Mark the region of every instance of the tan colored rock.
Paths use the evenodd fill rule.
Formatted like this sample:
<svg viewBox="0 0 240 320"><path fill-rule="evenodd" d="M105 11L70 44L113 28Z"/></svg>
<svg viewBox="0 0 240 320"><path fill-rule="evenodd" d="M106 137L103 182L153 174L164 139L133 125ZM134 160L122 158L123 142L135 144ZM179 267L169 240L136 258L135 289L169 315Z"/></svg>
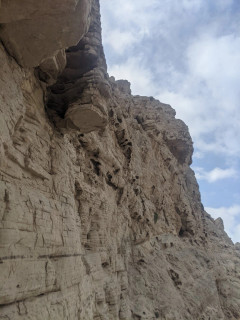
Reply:
<svg viewBox="0 0 240 320"><path fill-rule="evenodd" d="M240 260L239 245L234 245L225 232L221 220L214 220L204 211L194 173L189 166L192 154L192 142L185 124L175 118L175 112L171 107L151 98L130 95L129 84L125 81L115 82L113 78L108 78L101 44L98 1L94 1L91 14L97 32L87 33L78 46L72 47L66 52L67 65L55 84L47 88L39 74L28 68L21 68L0 45L0 283L0 319L23 320L79 320L154 320L238 320L240 316ZM79 73L76 56L80 56L90 63L86 71L79 62ZM66 126L67 120L75 121L74 131ZM63 122L64 128L53 123L56 119ZM90 45L86 51L81 48L84 43ZM46 96L50 97L46 106ZM88 51L91 57L88 61Z"/></svg>
<svg viewBox="0 0 240 320"><path fill-rule="evenodd" d="M117 80L116 82L117 86L120 91L120 92L128 94L132 94L131 93L130 83L126 80Z"/></svg>
<svg viewBox="0 0 240 320"><path fill-rule="evenodd" d="M81 132L84 133L88 133L92 131L96 131L105 128L107 121L106 113L101 112L98 108L93 105L89 104L84 105L76 103L72 103L74 104L69 105L68 109L65 115L65 120L67 123L69 119L70 120L74 126L72 127L77 129ZM69 124L69 125L71 129L71 124Z"/></svg>
<svg viewBox="0 0 240 320"><path fill-rule="evenodd" d="M25 67L34 67L38 66L46 59L56 56L57 52L77 43L88 30L89 22L89 14L91 7L91 0L55 0L54 2L46 0L39 2L32 0L13 1L3 0L1 4L0 21L2 27L0 31L0 37L10 54L15 57L19 64Z"/></svg>
<svg viewBox="0 0 240 320"><path fill-rule="evenodd" d="M94 2L91 10L89 31L77 45L72 47L67 50L66 55L67 62L66 67L61 74L57 82L49 88L48 107L54 116L55 124L59 127L76 129L83 133L87 133L102 129L107 125L107 106L110 95L111 88L107 80L108 78L105 59L102 46L101 35L101 30L99 4Z"/></svg>
<svg viewBox="0 0 240 320"><path fill-rule="evenodd" d="M39 73L39 78L43 81L47 82L48 85L51 85L55 83L58 77L62 72L64 69L66 65L66 57L65 50L61 50L54 56L46 59L40 64Z"/></svg>

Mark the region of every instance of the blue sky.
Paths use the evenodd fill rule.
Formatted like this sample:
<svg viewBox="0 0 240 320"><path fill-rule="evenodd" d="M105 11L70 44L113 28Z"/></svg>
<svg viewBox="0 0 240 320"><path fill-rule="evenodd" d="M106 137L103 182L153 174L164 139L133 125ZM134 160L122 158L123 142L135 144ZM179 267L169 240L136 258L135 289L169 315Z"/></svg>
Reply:
<svg viewBox="0 0 240 320"><path fill-rule="evenodd" d="M120 0L101 0L103 39L109 74L118 79L128 79L131 83L132 93L142 95L153 96L162 102L170 104L177 111L177 118L183 119L188 126L194 142L194 154L192 167L196 174L205 208L214 218L221 216L224 221L225 229L234 242L240 241L240 0Z"/></svg>

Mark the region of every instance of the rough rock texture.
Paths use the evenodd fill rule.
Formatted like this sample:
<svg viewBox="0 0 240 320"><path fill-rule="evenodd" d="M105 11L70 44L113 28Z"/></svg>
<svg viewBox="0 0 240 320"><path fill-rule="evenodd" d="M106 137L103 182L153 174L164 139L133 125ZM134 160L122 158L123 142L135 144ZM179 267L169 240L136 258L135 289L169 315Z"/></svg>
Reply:
<svg viewBox="0 0 240 320"><path fill-rule="evenodd" d="M0 4L0 37L6 49L16 60L21 66L28 67L35 67L42 63L45 70L47 64L51 64L51 69L58 69L59 52L64 52L63 49L77 43L88 30L90 20L89 16L92 0L53 0L55 1L43 0L39 1L33 0L2 0Z"/></svg>
<svg viewBox="0 0 240 320"><path fill-rule="evenodd" d="M41 58L34 56L38 48L34 41L31 45L31 59L36 60L35 69L21 67L5 48L12 40L4 34L0 51L0 291L0 319L23 320L80 320L153 320L211 320L240 319L240 254L239 245L234 245L225 233L221 219L214 220L204 211L194 173L190 168L192 150L192 142L185 124L175 118L175 112L171 107L151 98L131 95L129 82L108 77L101 43L98 0L94 0L91 7L91 1L62 1L57 10L64 10L64 5L75 3L76 7L82 3L89 5L92 13L79 14L79 22L83 27L77 30L74 20L69 22L70 31L78 33L80 40L82 29L88 32L77 45L66 50L66 66L54 85L47 68L40 68ZM20 19L21 15L31 11L34 3L35 13L45 16L45 2L20 1L25 10L18 7L18 1L2 0L0 10L1 21L9 21L9 28L17 23L30 23L28 19ZM55 48L56 43L51 43L55 33L56 38L65 32L53 5L47 11L53 25L42 46L49 59L55 59L57 50L66 48L66 43ZM13 49L15 58L25 55L25 46ZM34 29L29 29L29 38L41 35ZM74 46L75 38L69 45ZM91 21L89 28L88 15Z"/></svg>
<svg viewBox="0 0 240 320"><path fill-rule="evenodd" d="M107 69L102 46L100 16L99 6L94 3L90 15L91 21L89 29L87 33L79 43L75 46L71 47L66 50L66 58L67 60L66 67L58 78L57 82L48 88L48 98L47 105L51 114L58 126L69 128L78 128L82 133L86 133L100 129L105 127L107 123L107 107L110 96L110 85L108 81ZM44 81L44 74L42 76Z"/></svg>

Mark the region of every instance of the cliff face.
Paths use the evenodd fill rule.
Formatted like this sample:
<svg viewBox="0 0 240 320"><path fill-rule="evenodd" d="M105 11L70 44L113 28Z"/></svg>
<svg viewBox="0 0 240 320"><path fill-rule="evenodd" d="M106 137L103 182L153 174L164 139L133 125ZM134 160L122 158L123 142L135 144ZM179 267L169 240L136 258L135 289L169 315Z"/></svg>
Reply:
<svg viewBox="0 0 240 320"><path fill-rule="evenodd" d="M201 320L240 319L240 252L238 246L234 246L224 231L222 221L218 219L214 221L204 210L194 174L190 167L192 152L192 142L185 124L175 118L175 112L171 107L151 98L131 95L130 84L126 81L116 81L108 76L101 41L101 31L98 1L77 0L45 1L39 2L32 0L13 1L1 0L0 5L0 36L2 40L0 47L0 304L0 319L115 320L119 319L132 320Z"/></svg>

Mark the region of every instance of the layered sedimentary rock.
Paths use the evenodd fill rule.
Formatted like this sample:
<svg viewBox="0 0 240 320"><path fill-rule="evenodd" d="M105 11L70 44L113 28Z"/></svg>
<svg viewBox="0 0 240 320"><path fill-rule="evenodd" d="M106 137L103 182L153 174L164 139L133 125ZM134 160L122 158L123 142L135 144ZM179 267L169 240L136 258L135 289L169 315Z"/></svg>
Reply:
<svg viewBox="0 0 240 320"><path fill-rule="evenodd" d="M47 106L50 114L58 126L66 128L74 128L80 130L83 134L103 128L107 125L107 107L110 96L110 85L108 81L107 69L101 41L101 27L99 6L94 4L90 14L91 23L88 32L76 46L71 47L66 50L66 67L58 78L56 83L48 88L48 95ZM40 74L44 80L44 74Z"/></svg>
<svg viewBox="0 0 240 320"><path fill-rule="evenodd" d="M211 320L240 319L240 254L239 245L234 245L226 234L221 219L214 220L204 211L194 173L190 167L193 148L187 127L182 121L175 119L175 112L171 107L151 98L131 95L130 84L126 81L116 81L108 76L101 41L98 1L61 1L58 5L33 1L21 1L21 9L17 1L2 1L0 9L1 37L3 44L0 48L0 289L0 319L58 320L116 320L120 319L131 320ZM40 16L51 22L43 39L38 29ZM35 24L34 30L28 27L21 44L15 41L12 35L17 36L30 22ZM60 19L63 11L79 18L68 20L67 26ZM74 38L65 37L69 29ZM31 48L26 54L24 43ZM38 52L39 43L43 51Z"/></svg>

